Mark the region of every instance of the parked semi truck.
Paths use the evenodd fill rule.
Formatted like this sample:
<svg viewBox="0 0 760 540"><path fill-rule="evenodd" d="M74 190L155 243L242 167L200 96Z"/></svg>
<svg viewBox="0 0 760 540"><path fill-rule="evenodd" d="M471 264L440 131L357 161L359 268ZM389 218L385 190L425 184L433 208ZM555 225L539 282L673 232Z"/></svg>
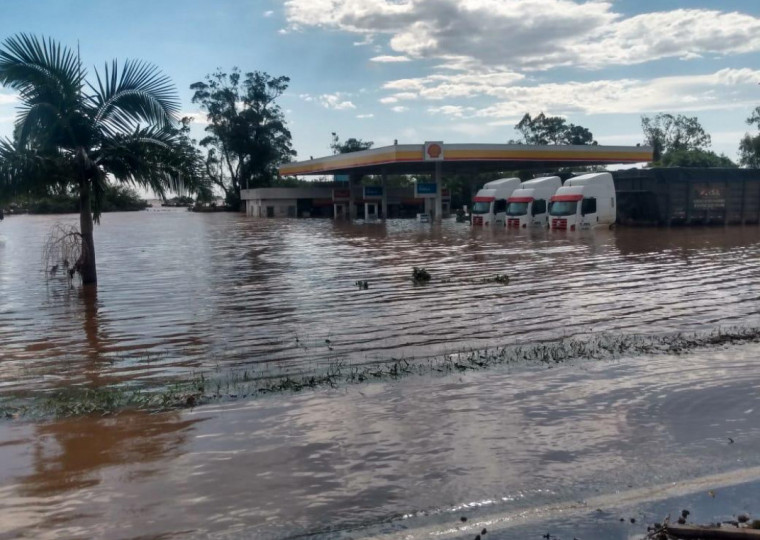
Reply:
<svg viewBox="0 0 760 540"><path fill-rule="evenodd" d="M474 199L472 209L472 226L488 226L505 225L507 204L507 200L516 189L520 187L521 183L520 178L504 178L488 182L477 193Z"/></svg>
<svg viewBox="0 0 760 540"><path fill-rule="evenodd" d="M507 227L513 228L542 227L546 228L549 224L548 206L551 198L562 185L561 177L557 176L536 178L522 183L520 187L514 191L508 199L508 204L506 212Z"/></svg>
<svg viewBox="0 0 760 540"><path fill-rule="evenodd" d="M552 230L577 230L611 226L616 221L616 196L613 178L609 172L582 175L568 179L562 187L552 196L549 211Z"/></svg>

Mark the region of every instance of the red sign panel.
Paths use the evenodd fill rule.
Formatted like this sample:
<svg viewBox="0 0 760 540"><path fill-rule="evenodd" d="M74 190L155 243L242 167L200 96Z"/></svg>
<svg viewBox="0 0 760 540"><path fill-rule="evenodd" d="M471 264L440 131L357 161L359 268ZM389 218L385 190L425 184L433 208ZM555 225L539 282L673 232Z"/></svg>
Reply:
<svg viewBox="0 0 760 540"><path fill-rule="evenodd" d="M349 200L350 198L350 190L348 189L333 189L333 201L340 200Z"/></svg>

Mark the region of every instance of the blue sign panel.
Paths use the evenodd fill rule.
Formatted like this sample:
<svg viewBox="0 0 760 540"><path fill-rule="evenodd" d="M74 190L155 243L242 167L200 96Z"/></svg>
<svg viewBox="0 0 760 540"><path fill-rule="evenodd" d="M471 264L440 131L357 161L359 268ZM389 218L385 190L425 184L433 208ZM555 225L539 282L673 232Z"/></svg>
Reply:
<svg viewBox="0 0 760 540"><path fill-rule="evenodd" d="M435 195L437 192L437 183L416 183L416 195Z"/></svg>
<svg viewBox="0 0 760 540"><path fill-rule="evenodd" d="M371 198L376 197L380 198L383 195L382 186L364 186L364 198Z"/></svg>
<svg viewBox="0 0 760 540"><path fill-rule="evenodd" d="M334 175L334 181L337 182L348 182L349 180L349 175L345 174L338 174Z"/></svg>

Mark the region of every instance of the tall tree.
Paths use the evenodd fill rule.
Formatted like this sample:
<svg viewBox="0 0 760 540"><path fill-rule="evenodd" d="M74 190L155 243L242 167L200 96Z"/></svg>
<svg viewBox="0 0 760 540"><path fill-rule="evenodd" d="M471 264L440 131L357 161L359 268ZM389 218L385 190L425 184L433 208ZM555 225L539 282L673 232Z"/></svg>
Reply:
<svg viewBox="0 0 760 540"><path fill-rule="evenodd" d="M693 167L702 168L711 167L736 168L737 166L732 160L723 154L719 155L714 152L709 150L695 149L688 150L684 149L677 149L666 152L662 157L658 164L664 167Z"/></svg>
<svg viewBox="0 0 760 540"><path fill-rule="evenodd" d="M339 136L334 132L331 133L332 138L330 147L334 154L339 154L355 152L370 149L374 143L373 141L365 141L360 139L352 138L347 139L341 143Z"/></svg>
<svg viewBox="0 0 760 540"><path fill-rule="evenodd" d="M526 144L543 145L587 145L596 144L591 131L584 127L568 123L566 119L559 117L547 116L542 112L533 118L528 112L523 117L514 127L522 136L522 142Z"/></svg>
<svg viewBox="0 0 760 540"><path fill-rule="evenodd" d="M745 167L754 168L760 168L760 132L753 137L747 132L740 142L739 148L740 164ZM754 110L749 118L746 119L747 124L756 126L760 131L760 105L754 109Z"/></svg>
<svg viewBox="0 0 760 540"><path fill-rule="evenodd" d="M654 162L660 162L664 155L669 152L699 150L707 150L711 143L710 135L706 133L696 117L689 117L682 115L676 115L661 113L653 117L642 116L641 122L646 144L653 148Z"/></svg>
<svg viewBox="0 0 760 540"><path fill-rule="evenodd" d="M76 52L52 40L21 34L4 40L0 48L0 83L19 92L21 104L15 127L15 139L0 141L0 193L28 191L43 192L59 186L69 187L78 193L80 205L81 256L74 266L80 272L84 284L95 284L97 279L93 224L98 222L108 176L117 181L149 188L161 196L166 190L180 187L180 169L186 157L176 146L176 136L170 129L180 105L175 90L169 79L148 63L127 60L121 66L115 61L105 65L102 72L95 69L95 80L89 82Z"/></svg>
<svg viewBox="0 0 760 540"><path fill-rule="evenodd" d="M209 179L225 193L228 205L239 207L241 189L269 186L277 176L278 166L296 156L291 144L291 134L286 125L283 112L276 101L288 87L289 77L273 77L266 73L258 71L242 74L238 68L233 68L230 73L220 71L207 75L203 81L194 83L189 88L195 92L191 101L200 105L206 113L208 124L206 128L207 135L199 144L207 149L206 170Z"/></svg>

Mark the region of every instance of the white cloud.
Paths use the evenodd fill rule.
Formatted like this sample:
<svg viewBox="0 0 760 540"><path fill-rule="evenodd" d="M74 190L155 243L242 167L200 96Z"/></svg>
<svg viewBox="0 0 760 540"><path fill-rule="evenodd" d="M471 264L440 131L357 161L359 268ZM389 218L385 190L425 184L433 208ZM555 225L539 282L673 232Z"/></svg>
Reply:
<svg viewBox="0 0 760 540"><path fill-rule="evenodd" d="M362 40L360 41L353 42L354 47L355 46L363 46L372 45L374 41L374 36L371 34L366 34Z"/></svg>
<svg viewBox="0 0 760 540"><path fill-rule="evenodd" d="M274 13L274 11L270 10L263 12L263 17L267 18L271 17Z"/></svg>
<svg viewBox="0 0 760 540"><path fill-rule="evenodd" d="M178 116L180 117L178 118L189 117L192 119L192 124L201 124L203 125L208 124L207 116L205 113L197 112L180 112Z"/></svg>
<svg viewBox="0 0 760 540"><path fill-rule="evenodd" d="M394 112L400 113L408 110L408 107L404 106L395 106L390 109Z"/></svg>
<svg viewBox="0 0 760 540"><path fill-rule="evenodd" d="M359 114L355 116L359 119L367 119L374 118L374 114L373 113L369 113L367 114Z"/></svg>
<svg viewBox="0 0 760 540"><path fill-rule="evenodd" d="M449 105L428 108L428 112L435 115L441 114L442 115L458 118L462 118L466 116L471 116L477 109L473 107L468 107Z"/></svg>
<svg viewBox="0 0 760 540"><path fill-rule="evenodd" d="M18 95L16 94L10 94L0 93L0 106L5 105L10 105L15 104L18 100Z"/></svg>
<svg viewBox="0 0 760 540"><path fill-rule="evenodd" d="M702 9L681 9L648 13L627 17L614 11L612 2L590 0L284 0L285 14L292 30L310 26L335 29L358 34L386 35L392 51L409 58L432 58L476 66L506 69L543 69L555 66L569 65L593 68L619 64L636 64L662 58L693 58L707 54L720 55L760 50L760 18L741 13Z"/></svg>
<svg viewBox="0 0 760 540"><path fill-rule="evenodd" d="M355 109L356 107L350 100L346 99L347 94L338 92L330 94L323 94L316 96L308 94L300 94L299 98L307 102L315 102L326 108L334 110L342 110Z"/></svg>
<svg viewBox="0 0 760 540"><path fill-rule="evenodd" d="M406 56L380 55L382 56L377 56L370 58L370 61L380 63L391 63L408 62L411 60Z"/></svg>
<svg viewBox="0 0 760 540"><path fill-rule="evenodd" d="M757 85L760 81L760 70L740 69L723 69L712 74L664 77L649 80L629 79L610 79L587 82L573 81L554 83L511 85L509 73L503 79L504 84L497 84L498 77L484 79L476 75L434 76L389 82L384 87L393 90L401 88L405 90L381 99L382 103L397 103L411 96L433 102L446 101L441 105L432 106L427 110L433 114L440 114L454 118L487 118L491 125L512 124L527 112L536 113L543 111L553 115L643 113L666 111L696 111L750 107L757 101ZM486 98L486 102L479 107L457 104L459 98ZM484 80L493 80L494 84L484 84Z"/></svg>
<svg viewBox="0 0 760 540"><path fill-rule="evenodd" d="M488 94L495 88L507 86L524 78L522 75L508 71L500 71L480 72L476 71L469 73L443 74L435 74L425 77L395 80L385 84L383 88L397 91L391 96L397 100L420 98L433 99L471 97L478 95Z"/></svg>

